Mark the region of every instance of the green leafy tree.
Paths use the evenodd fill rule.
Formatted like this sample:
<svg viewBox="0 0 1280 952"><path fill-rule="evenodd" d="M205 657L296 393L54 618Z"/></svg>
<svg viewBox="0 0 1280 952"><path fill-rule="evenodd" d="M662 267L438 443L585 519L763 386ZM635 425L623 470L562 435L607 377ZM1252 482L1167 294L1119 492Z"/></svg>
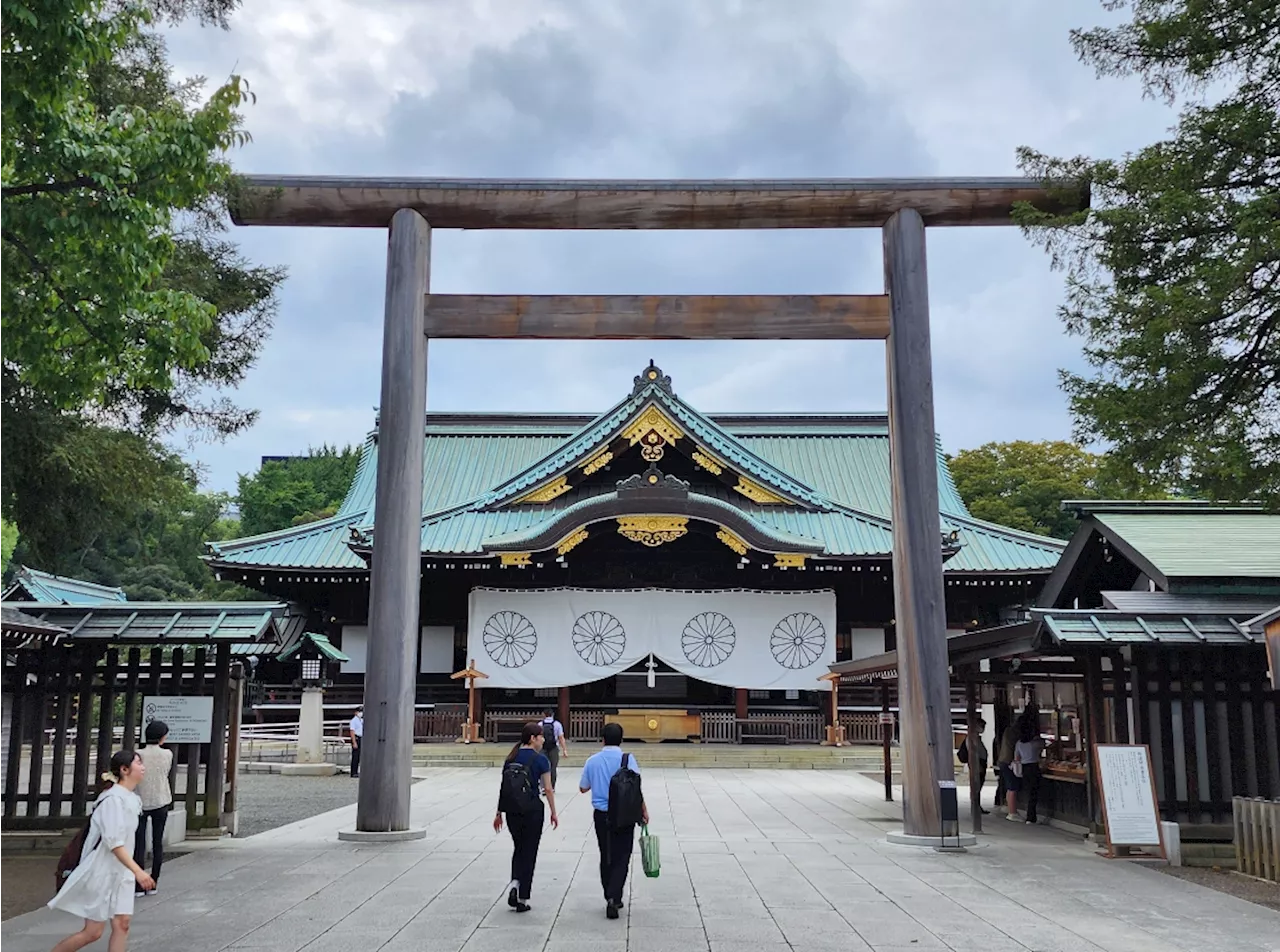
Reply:
<svg viewBox="0 0 1280 952"><path fill-rule="evenodd" d="M1060 503L1067 499L1127 498L1137 492L1136 486L1121 479L1113 462L1065 441L1016 441L988 443L975 449L962 450L947 460L957 489L973 516L1019 530L1065 539L1071 537L1078 523L1074 515L1061 510Z"/></svg>
<svg viewBox="0 0 1280 952"><path fill-rule="evenodd" d="M0 575L6 574L19 538L19 534L16 525L6 520L0 519Z"/></svg>
<svg viewBox="0 0 1280 952"><path fill-rule="evenodd" d="M1151 485L1178 485L1193 493L1224 499L1258 498L1280 506L1280 7L1275 0L1111 0L1106 7L1128 9L1132 20L1118 27L1073 31L1070 39L1078 56L1103 76L1139 76L1146 92L1182 106L1171 136L1122 159L1057 159L1023 148L1020 163L1033 174L1091 183L1094 208L1084 213L1054 218L1021 208L1018 219L1068 273L1068 297L1062 313L1069 331L1083 337L1092 375L1062 374L1081 440L1108 444L1108 453Z"/></svg>
<svg viewBox="0 0 1280 952"><path fill-rule="evenodd" d="M256 474L239 476L240 529L247 535L254 535L325 518L336 512L352 483L359 460L360 450L352 445L341 449L326 445L310 450L307 456L281 460L267 460Z"/></svg>
<svg viewBox="0 0 1280 952"><path fill-rule="evenodd" d="M176 372L198 372L212 357L209 340L218 309L194 290L167 279L182 215L199 216L232 179L225 151L246 141L237 110L249 94L241 78L233 77L195 107L193 87L176 88L153 102L104 102L90 79L117 65L117 78L138 51L138 39L155 12L143 5L92 0L3 0L3 128L3 357L10 381L38 393L55 407L76 410L88 404L125 408L140 395L173 392Z"/></svg>

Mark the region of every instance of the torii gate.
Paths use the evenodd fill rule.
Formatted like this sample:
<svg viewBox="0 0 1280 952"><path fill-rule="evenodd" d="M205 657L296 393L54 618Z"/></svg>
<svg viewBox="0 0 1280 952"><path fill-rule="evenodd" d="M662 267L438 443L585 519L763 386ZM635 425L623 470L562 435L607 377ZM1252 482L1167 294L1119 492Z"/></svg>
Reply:
<svg viewBox="0 0 1280 952"><path fill-rule="evenodd" d="M954 782L942 559L940 537L926 262L925 226L1008 225L1017 202L1058 213L1088 207L1088 188L1027 179L550 181L546 180L329 178L248 175L232 204L232 220L239 225L389 228L383 343L379 443L365 702L366 725L356 833L404 836L409 831L415 655L419 625L420 545L428 338L711 339L886 339L892 494L893 562L904 780L904 834L937 838L941 833L939 783ZM885 293L865 295L710 296L429 295L430 229L747 229L879 227L883 233Z"/></svg>

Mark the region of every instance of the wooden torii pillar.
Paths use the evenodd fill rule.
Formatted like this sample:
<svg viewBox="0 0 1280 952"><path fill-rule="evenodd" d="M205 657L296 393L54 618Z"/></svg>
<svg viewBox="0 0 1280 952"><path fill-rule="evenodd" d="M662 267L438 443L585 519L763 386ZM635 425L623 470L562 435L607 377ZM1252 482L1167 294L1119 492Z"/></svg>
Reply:
<svg viewBox="0 0 1280 952"><path fill-rule="evenodd" d="M468 667L451 675L451 680L466 678L468 691L468 717L463 727L462 735L457 742L466 744L475 743L483 743L484 739L481 735L478 720L476 680L487 679L488 675L478 670L475 666L475 660L471 659Z"/></svg>
<svg viewBox="0 0 1280 952"><path fill-rule="evenodd" d="M839 686L841 675L833 672L828 672L818 677L819 681L831 683L831 725L827 727L825 740L822 745L840 747L846 744L845 729L840 722L838 698Z"/></svg>
<svg viewBox="0 0 1280 952"><path fill-rule="evenodd" d="M886 339L893 530L893 572L900 666L900 707L904 784L904 833L940 837L940 783L954 784L940 533L925 246L925 226L1009 225L1015 205L1056 214L1088 207L1087 185L1022 178L598 181L296 177L251 174L230 202L232 220L241 225L390 228L366 690L366 743L357 814L357 831L390 832L407 829L411 778L414 654L419 628L420 542L427 336L466 338L659 339ZM850 227L882 228L885 293L864 295L604 295L428 295L430 229L749 229Z"/></svg>

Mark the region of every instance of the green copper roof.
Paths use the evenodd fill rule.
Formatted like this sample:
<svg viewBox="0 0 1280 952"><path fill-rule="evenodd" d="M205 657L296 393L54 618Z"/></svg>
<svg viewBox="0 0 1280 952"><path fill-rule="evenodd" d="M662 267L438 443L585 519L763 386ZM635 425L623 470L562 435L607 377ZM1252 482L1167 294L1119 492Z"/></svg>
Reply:
<svg viewBox="0 0 1280 952"><path fill-rule="evenodd" d="M277 602L175 602L129 603L107 602L89 605L68 605L32 602L13 602L5 606L66 630L66 641L90 641L183 644L187 643L281 641L289 625L287 605Z"/></svg>
<svg viewBox="0 0 1280 952"><path fill-rule="evenodd" d="M887 419L884 414L702 415L669 391L669 382L646 382L637 376L633 394L600 416L513 414L428 414L426 423L422 552L437 555L480 555L497 541L530 535L568 509L607 489L577 487L544 505L513 505L521 496L581 463L595 448L607 444L650 403L657 405L695 441L762 485L794 501L796 505L759 505L730 490L701 488L750 519L765 535L809 541L830 557L886 556L892 549ZM272 572L365 572L365 561L350 549L354 536L368 537L373 525L377 448L376 431L366 442L352 488L333 518L256 537L209 544L213 566L258 567ZM949 572L1045 572L1056 564L1064 543L973 519L958 496L939 447L937 459L942 533L958 532L962 550L945 564Z"/></svg>
<svg viewBox="0 0 1280 952"><path fill-rule="evenodd" d="M128 600L122 589L56 575L18 565L11 585L2 595L5 600L19 599L39 602L69 604L91 604L105 602L124 602Z"/></svg>
<svg viewBox="0 0 1280 952"><path fill-rule="evenodd" d="M1247 628L1248 615L1225 612L1190 615L1152 613L1134 614L1104 610L1069 610L1044 609L1032 611L1032 617L1041 621L1049 636L1046 648L1068 645L1149 644L1196 646L1208 644L1229 645L1251 644L1263 641L1263 635L1253 633Z"/></svg>
<svg viewBox="0 0 1280 952"><path fill-rule="evenodd" d="M1280 578L1280 513L1224 511L1191 509L1184 511L1128 512L1100 512L1092 514L1098 523L1138 551L1167 578Z"/></svg>
<svg viewBox="0 0 1280 952"><path fill-rule="evenodd" d="M335 662L347 662L351 659L332 644L324 634L313 632L306 632L297 640L280 650L277 656L280 661L287 661L300 651L309 643L327 660Z"/></svg>

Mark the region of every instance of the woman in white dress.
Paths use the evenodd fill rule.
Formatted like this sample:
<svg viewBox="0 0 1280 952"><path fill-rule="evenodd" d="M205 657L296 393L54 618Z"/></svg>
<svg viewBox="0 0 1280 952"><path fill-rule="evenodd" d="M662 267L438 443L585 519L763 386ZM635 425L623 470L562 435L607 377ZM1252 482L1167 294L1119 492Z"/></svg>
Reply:
<svg viewBox="0 0 1280 952"><path fill-rule="evenodd" d="M146 890L155 887L152 877L139 867L131 854L142 803L134 791L146 773L143 762L134 751L117 751L110 760L110 772L102 777L111 784L96 800L79 864L70 874L48 907L82 917L85 921L82 929L58 943L51 952L75 952L100 939L108 919L112 923L108 952L125 952L134 901L135 884Z"/></svg>

